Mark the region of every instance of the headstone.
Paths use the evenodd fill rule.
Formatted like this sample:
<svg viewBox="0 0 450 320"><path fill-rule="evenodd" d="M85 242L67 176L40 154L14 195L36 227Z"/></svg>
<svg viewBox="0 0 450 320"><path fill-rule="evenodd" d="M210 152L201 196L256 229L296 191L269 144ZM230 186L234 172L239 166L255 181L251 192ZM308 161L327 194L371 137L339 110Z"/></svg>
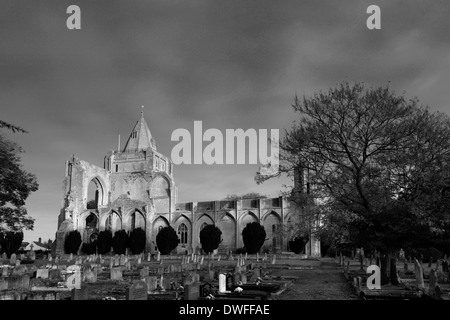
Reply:
<svg viewBox="0 0 450 320"><path fill-rule="evenodd" d="M71 253L69 257L69 261L72 261L73 259L73 253Z"/></svg>
<svg viewBox="0 0 450 320"><path fill-rule="evenodd" d="M436 287L438 284L438 280L436 270L432 269L430 270L429 283L429 294L433 297L435 297L436 293Z"/></svg>
<svg viewBox="0 0 450 320"><path fill-rule="evenodd" d="M110 269L110 279L113 281L121 281L122 279L122 269L119 267L112 267L114 268Z"/></svg>
<svg viewBox="0 0 450 320"><path fill-rule="evenodd" d="M200 275L197 273L193 273L192 276L192 281L195 282L199 282L200 280Z"/></svg>
<svg viewBox="0 0 450 320"><path fill-rule="evenodd" d="M158 251L157 256L157 261L160 261L161 259L160 251Z"/></svg>
<svg viewBox="0 0 450 320"><path fill-rule="evenodd" d="M2 277L8 277L9 275L9 268L7 267L3 267L2 270Z"/></svg>
<svg viewBox="0 0 450 320"><path fill-rule="evenodd" d="M436 285L435 290L435 299L438 300L442 300L442 290L441 290L439 285Z"/></svg>
<svg viewBox="0 0 450 320"><path fill-rule="evenodd" d="M30 249L27 253L27 256L28 260L35 261L36 257L35 251L31 249L31 251Z"/></svg>
<svg viewBox="0 0 450 320"><path fill-rule="evenodd" d="M27 273L23 275L17 276L10 276L8 279L8 289L11 290L29 290L30 288L30 277Z"/></svg>
<svg viewBox="0 0 450 320"><path fill-rule="evenodd" d="M225 274L219 274L219 293L222 293L226 292L226 278Z"/></svg>
<svg viewBox="0 0 450 320"><path fill-rule="evenodd" d="M55 269L50 269L49 272L49 279L52 281L60 281L62 278L61 274L61 270Z"/></svg>
<svg viewBox="0 0 450 320"><path fill-rule="evenodd" d="M148 291L152 291L156 290L158 285L158 281L156 276L145 276L142 280L146 282L147 284Z"/></svg>
<svg viewBox="0 0 450 320"><path fill-rule="evenodd" d="M416 283L418 288L423 290L424 288L423 269L421 265L417 259L415 259L414 263L415 267L415 271Z"/></svg>
<svg viewBox="0 0 450 320"><path fill-rule="evenodd" d="M114 266L120 266L120 258L117 256L115 256L114 259Z"/></svg>
<svg viewBox="0 0 450 320"><path fill-rule="evenodd" d="M6 261L7 257L7 256L5 252L2 254L2 259L5 259Z"/></svg>
<svg viewBox="0 0 450 320"><path fill-rule="evenodd" d="M142 259L140 255L137 260L137 264L140 265L142 263Z"/></svg>
<svg viewBox="0 0 450 320"><path fill-rule="evenodd" d="M141 279L149 275L149 268L147 267L143 267L140 271L140 275Z"/></svg>
<svg viewBox="0 0 450 320"><path fill-rule="evenodd" d="M11 265L15 265L16 263L17 258L15 253L13 253L12 255L11 253L10 259L10 263Z"/></svg>
<svg viewBox="0 0 450 320"><path fill-rule="evenodd" d="M147 285L145 281L139 280L140 281L136 281L127 289L126 296L126 300L147 300L148 296L148 289Z"/></svg>
<svg viewBox="0 0 450 320"><path fill-rule="evenodd" d="M203 265L204 261L204 257L202 254L200 261L200 265Z"/></svg>
<svg viewBox="0 0 450 320"><path fill-rule="evenodd" d="M23 265L18 265L20 266L16 266L13 270L12 275L15 276L15 275L19 276L24 275L27 271L27 267Z"/></svg>
<svg viewBox="0 0 450 320"><path fill-rule="evenodd" d="M119 261L120 265L120 266L124 266L126 262L125 257L123 254L121 255L120 256L120 263Z"/></svg>
<svg viewBox="0 0 450 320"><path fill-rule="evenodd" d="M275 254L273 255L272 264L274 264L276 263L276 255Z"/></svg>
<svg viewBox="0 0 450 320"><path fill-rule="evenodd" d="M200 296L200 287L199 283L191 283L193 284L185 285L184 290L184 300L198 300Z"/></svg>
<svg viewBox="0 0 450 320"><path fill-rule="evenodd" d="M96 283L97 281L97 274L94 272L90 270L86 270L83 274L83 276L82 281L86 283Z"/></svg>
<svg viewBox="0 0 450 320"><path fill-rule="evenodd" d="M241 280L242 284L247 284L247 275L244 273L242 273L241 276Z"/></svg>
<svg viewBox="0 0 450 320"><path fill-rule="evenodd" d="M125 263L125 270L127 271L131 271L132 267L131 269L131 263L132 262L128 261L126 262Z"/></svg>

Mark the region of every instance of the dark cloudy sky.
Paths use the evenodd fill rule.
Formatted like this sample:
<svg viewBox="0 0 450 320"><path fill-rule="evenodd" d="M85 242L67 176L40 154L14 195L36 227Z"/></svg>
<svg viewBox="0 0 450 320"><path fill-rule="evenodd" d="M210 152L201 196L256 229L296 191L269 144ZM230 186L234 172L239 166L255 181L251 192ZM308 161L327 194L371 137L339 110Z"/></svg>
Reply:
<svg viewBox="0 0 450 320"><path fill-rule="evenodd" d="M415 96L435 110L449 112L450 90L450 3L446 0L426 1L260 1L241 0L201 1L123 1L1 0L0 7L0 118L28 129L29 134L7 134L25 149L22 161L27 170L37 175L40 187L27 201L28 212L36 219L35 230L25 232L25 240L54 238L62 197L62 181L64 177L64 163L72 154L102 167L104 154L117 146L117 136L121 134L123 143L139 117L141 104L145 106L145 116L160 152L169 156L176 143L170 140L172 130L184 127L192 132L194 120L202 120L204 128L228 129L243 128L289 129L296 116L290 106L295 94L306 95L335 86L343 80L364 82L370 85L383 85L390 81L392 89L411 97ZM181 202L219 199L230 193L240 194L253 191L276 197L287 179L276 179L260 186L254 183L255 165L179 165L174 169ZM81 7L81 30L67 30L66 25L66 9L71 3ZM382 30L366 29L367 7L373 3L381 7Z"/></svg>

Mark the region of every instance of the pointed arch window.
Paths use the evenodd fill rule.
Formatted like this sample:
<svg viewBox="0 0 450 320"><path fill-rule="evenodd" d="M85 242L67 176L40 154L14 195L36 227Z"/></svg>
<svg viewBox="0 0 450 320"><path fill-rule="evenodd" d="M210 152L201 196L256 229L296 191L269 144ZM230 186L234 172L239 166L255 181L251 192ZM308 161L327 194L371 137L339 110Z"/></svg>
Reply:
<svg viewBox="0 0 450 320"><path fill-rule="evenodd" d="M188 236L188 230L187 226L183 223L181 223L178 228L179 243L182 244L187 244Z"/></svg>

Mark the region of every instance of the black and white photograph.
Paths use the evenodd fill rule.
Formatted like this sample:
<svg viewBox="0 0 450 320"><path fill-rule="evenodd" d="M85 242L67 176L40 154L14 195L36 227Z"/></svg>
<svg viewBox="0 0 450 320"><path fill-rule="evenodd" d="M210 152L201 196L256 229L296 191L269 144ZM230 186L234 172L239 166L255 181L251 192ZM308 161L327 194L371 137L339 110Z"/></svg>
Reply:
<svg viewBox="0 0 450 320"><path fill-rule="evenodd" d="M449 1L327 0L131 0L1 0L0 13L0 300L146 300L147 306L164 306L169 317L223 318L250 317L266 318L281 316L285 307L294 313L297 301L355 301L370 300L399 301L450 300L450 5Z"/></svg>

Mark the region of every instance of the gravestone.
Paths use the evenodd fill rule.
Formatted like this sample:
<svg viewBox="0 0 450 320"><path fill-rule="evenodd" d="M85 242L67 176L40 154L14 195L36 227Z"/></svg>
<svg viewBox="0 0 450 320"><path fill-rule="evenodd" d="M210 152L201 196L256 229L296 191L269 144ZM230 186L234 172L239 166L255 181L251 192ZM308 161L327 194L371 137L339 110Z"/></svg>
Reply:
<svg viewBox="0 0 450 320"><path fill-rule="evenodd" d="M136 281L128 288L127 289L126 296L126 300L147 300L147 298L148 292L147 294L148 289L147 285L145 281L139 280L140 281Z"/></svg>
<svg viewBox="0 0 450 320"><path fill-rule="evenodd" d="M5 259L6 261L7 257L7 256L5 252L2 254L2 259Z"/></svg>
<svg viewBox="0 0 450 320"><path fill-rule="evenodd" d="M27 273L23 275L17 276L10 276L8 279L8 289L11 290L29 290L30 288L30 277Z"/></svg>
<svg viewBox="0 0 450 320"><path fill-rule="evenodd" d="M241 276L241 280L242 284L247 284L247 275L244 273L242 273Z"/></svg>
<svg viewBox="0 0 450 320"><path fill-rule="evenodd" d="M122 279L122 269L119 267L112 267L114 268L110 269L110 279L113 281L121 281Z"/></svg>
<svg viewBox="0 0 450 320"><path fill-rule="evenodd" d="M198 282L184 286L184 300L198 300L200 296L200 286Z"/></svg>
<svg viewBox="0 0 450 320"><path fill-rule="evenodd" d="M140 277L143 278L149 275L149 271L148 267L145 267L141 269L140 272Z"/></svg>
<svg viewBox="0 0 450 320"><path fill-rule="evenodd" d="M2 277L8 277L9 275L9 268L7 267L3 267L2 270Z"/></svg>
<svg viewBox="0 0 450 320"><path fill-rule="evenodd" d="M31 249L31 251L30 249L27 253L27 256L28 260L35 261L36 257L35 251Z"/></svg>
<svg viewBox="0 0 450 320"><path fill-rule="evenodd" d="M193 273L192 276L192 281L195 282L199 282L200 280L200 275L197 273Z"/></svg>
<svg viewBox="0 0 450 320"><path fill-rule="evenodd" d="M126 258L123 254L121 255L120 256L120 260L119 262L120 266L124 266L126 262Z"/></svg>
<svg viewBox="0 0 450 320"><path fill-rule="evenodd" d="M69 261L72 261L73 259L73 254L72 252L69 256Z"/></svg>
<svg viewBox="0 0 450 320"><path fill-rule="evenodd" d="M90 270L86 270L83 275L82 280L83 282L88 283L96 283L97 281L97 274Z"/></svg>
<svg viewBox="0 0 450 320"><path fill-rule="evenodd" d="M10 259L10 263L11 265L15 265L16 263L17 258L15 253L13 253L12 255L11 253Z"/></svg>
<svg viewBox="0 0 450 320"><path fill-rule="evenodd" d="M435 297L436 293L436 287L438 284L438 280L436 270L432 269L430 270L429 283L429 294L433 297Z"/></svg>
<svg viewBox="0 0 450 320"><path fill-rule="evenodd" d="M20 266L16 266L13 270L12 274L13 276L15 275L19 276L24 275L27 271L27 267L24 265L18 265Z"/></svg>
<svg viewBox="0 0 450 320"><path fill-rule="evenodd" d="M417 259L415 259L414 263L415 267L415 270L416 284L419 289L424 289L423 269L423 268Z"/></svg>
<svg viewBox="0 0 450 320"><path fill-rule="evenodd" d="M145 276L142 280L146 282L148 291L151 291L149 292L156 290L158 286L158 280L156 276Z"/></svg>
<svg viewBox="0 0 450 320"><path fill-rule="evenodd" d="M0 279L0 291L8 290L8 279L2 278L4 279Z"/></svg>
<svg viewBox="0 0 450 320"><path fill-rule="evenodd" d="M57 269L50 269L49 272L49 279L52 281L60 281L62 278L61 274L61 270Z"/></svg>
<svg viewBox="0 0 450 320"><path fill-rule="evenodd" d="M224 274L219 274L219 293L223 293L226 292L226 275Z"/></svg>
<svg viewBox="0 0 450 320"><path fill-rule="evenodd" d="M438 300L442 300L442 290L441 290L439 285L438 284L435 288L435 299Z"/></svg>

